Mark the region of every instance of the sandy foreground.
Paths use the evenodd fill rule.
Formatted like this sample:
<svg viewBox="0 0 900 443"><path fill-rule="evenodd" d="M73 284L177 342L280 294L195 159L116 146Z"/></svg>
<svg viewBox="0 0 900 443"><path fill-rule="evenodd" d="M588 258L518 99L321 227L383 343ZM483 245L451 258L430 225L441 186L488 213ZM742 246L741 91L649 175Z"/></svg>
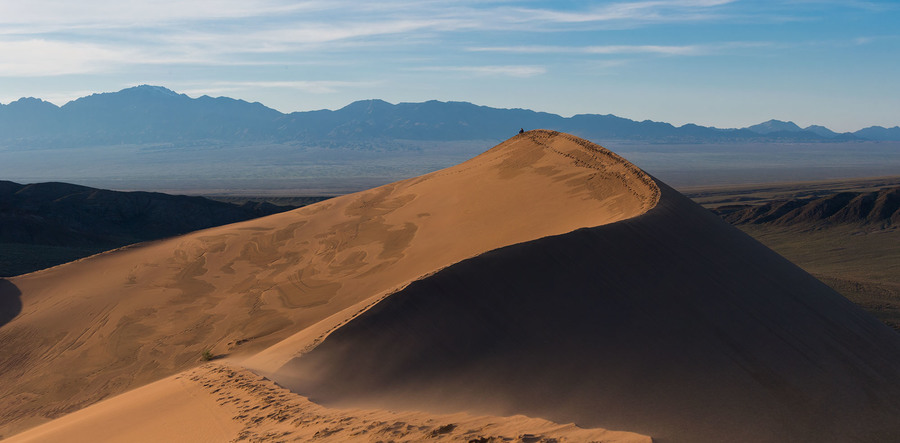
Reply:
<svg viewBox="0 0 900 443"><path fill-rule="evenodd" d="M346 410L325 408L266 379L253 372L235 365L207 364L115 397L15 436L9 442L53 441L84 442L107 440L136 442L181 441L203 442L240 441L312 441L333 442L356 441L461 441L497 442L510 441L535 442L567 441L602 442L650 442L651 438L632 433L580 428L572 424L561 425L544 420L522 416L504 417L478 416L462 413L447 415L428 413L357 409Z"/></svg>
<svg viewBox="0 0 900 443"><path fill-rule="evenodd" d="M455 167L272 216L107 253L3 282L0 292L6 311L22 310L0 328L0 434L19 440L114 441L348 440L373 441L649 441L647 435L664 442L743 441L887 441L900 434L900 336L786 260L609 151L571 135L531 130ZM225 358L200 366L204 349Z"/></svg>

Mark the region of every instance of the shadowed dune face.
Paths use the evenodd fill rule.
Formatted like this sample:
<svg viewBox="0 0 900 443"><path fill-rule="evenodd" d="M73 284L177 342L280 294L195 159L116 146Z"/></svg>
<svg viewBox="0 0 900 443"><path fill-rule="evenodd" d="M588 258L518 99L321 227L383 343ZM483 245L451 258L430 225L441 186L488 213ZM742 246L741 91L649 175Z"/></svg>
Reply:
<svg viewBox="0 0 900 443"><path fill-rule="evenodd" d="M776 441L890 441L900 434L900 336L792 264L667 187L658 205L643 215L615 223L502 248L462 262L413 283L332 333L314 350L289 362L273 377L278 382L325 405L412 408L444 412L464 410L496 414L525 414L562 422L639 432L663 442Z"/></svg>
<svg viewBox="0 0 900 443"><path fill-rule="evenodd" d="M0 330L0 346L9 357L0 361L4 384L0 385L0 435L26 428L195 365L206 348L218 354L250 355L353 305L378 298L438 269L496 248L634 217L655 206L660 190L649 176L609 151L573 136L547 131L531 131L515 137L463 164L422 176L280 214L112 252L9 280L21 291L22 311Z"/></svg>
<svg viewBox="0 0 900 443"><path fill-rule="evenodd" d="M4 279L0 279L0 327L2 327L18 315L21 311L22 306L20 298L21 293L15 285L8 280Z"/></svg>

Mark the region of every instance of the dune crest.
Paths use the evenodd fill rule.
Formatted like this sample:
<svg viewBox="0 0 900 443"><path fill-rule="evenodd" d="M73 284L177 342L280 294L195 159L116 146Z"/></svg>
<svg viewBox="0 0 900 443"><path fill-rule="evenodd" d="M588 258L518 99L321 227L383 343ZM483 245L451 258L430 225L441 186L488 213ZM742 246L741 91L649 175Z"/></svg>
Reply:
<svg viewBox="0 0 900 443"><path fill-rule="evenodd" d="M514 137L475 158L454 167L276 215L122 249L8 280L8 294L18 294L22 311L0 328L0 369L4 382L0 388L0 434L6 435L61 416L133 388L164 378L196 365L203 350L245 358L331 318L336 326L357 306L366 306L415 280L463 260L502 247L632 218L651 210L659 200L660 190L652 178L611 151L566 134L536 129ZM303 350L284 346L269 354L267 364L278 366Z"/></svg>

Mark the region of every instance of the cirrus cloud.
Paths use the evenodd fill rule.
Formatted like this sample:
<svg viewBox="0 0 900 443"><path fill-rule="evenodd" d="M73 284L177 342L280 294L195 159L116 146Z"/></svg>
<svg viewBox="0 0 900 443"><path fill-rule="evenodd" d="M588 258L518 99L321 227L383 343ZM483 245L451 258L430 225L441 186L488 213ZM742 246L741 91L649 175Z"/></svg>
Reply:
<svg viewBox="0 0 900 443"><path fill-rule="evenodd" d="M540 66L512 65L489 65L487 66L427 66L410 68L411 71L450 72L466 74L473 76L497 76L527 78L543 74L547 72L547 68Z"/></svg>

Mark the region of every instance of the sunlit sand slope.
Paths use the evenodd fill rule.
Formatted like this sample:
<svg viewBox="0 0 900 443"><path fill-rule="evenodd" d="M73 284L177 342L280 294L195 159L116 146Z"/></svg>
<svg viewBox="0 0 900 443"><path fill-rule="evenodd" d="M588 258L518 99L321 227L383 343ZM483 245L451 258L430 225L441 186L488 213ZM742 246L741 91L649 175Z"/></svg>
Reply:
<svg viewBox="0 0 900 443"><path fill-rule="evenodd" d="M0 287L3 324L0 329L0 436L10 434L85 407L100 400L198 365L202 351L247 357L356 304L366 305L418 278L452 264L496 248L634 217L655 206L660 191L649 176L611 152L573 136L546 131L531 131L508 140L476 158L455 167L285 213L107 253L6 281ZM286 349L274 361L289 360L299 349Z"/></svg>
<svg viewBox="0 0 900 443"><path fill-rule="evenodd" d="M44 442L88 443L97 441L138 442L225 442L229 441L366 442L414 442L429 441L462 442L478 441L489 442L511 441L542 442L564 441L610 443L651 443L651 438L634 433L580 428L572 424L559 424L540 419L517 416L510 417L480 416L463 413L447 415L413 412L355 409L345 410L322 407L248 370L224 364L208 364L120 395L14 436L9 443Z"/></svg>
<svg viewBox="0 0 900 443"><path fill-rule="evenodd" d="M283 366L274 379L317 402L335 406L400 407L442 412L465 410L479 413L532 415L555 421L638 432L663 442L897 441L900 431L900 336L786 260L662 184L662 196L655 209L634 218L498 249L449 267L394 294L328 336L317 348Z"/></svg>

